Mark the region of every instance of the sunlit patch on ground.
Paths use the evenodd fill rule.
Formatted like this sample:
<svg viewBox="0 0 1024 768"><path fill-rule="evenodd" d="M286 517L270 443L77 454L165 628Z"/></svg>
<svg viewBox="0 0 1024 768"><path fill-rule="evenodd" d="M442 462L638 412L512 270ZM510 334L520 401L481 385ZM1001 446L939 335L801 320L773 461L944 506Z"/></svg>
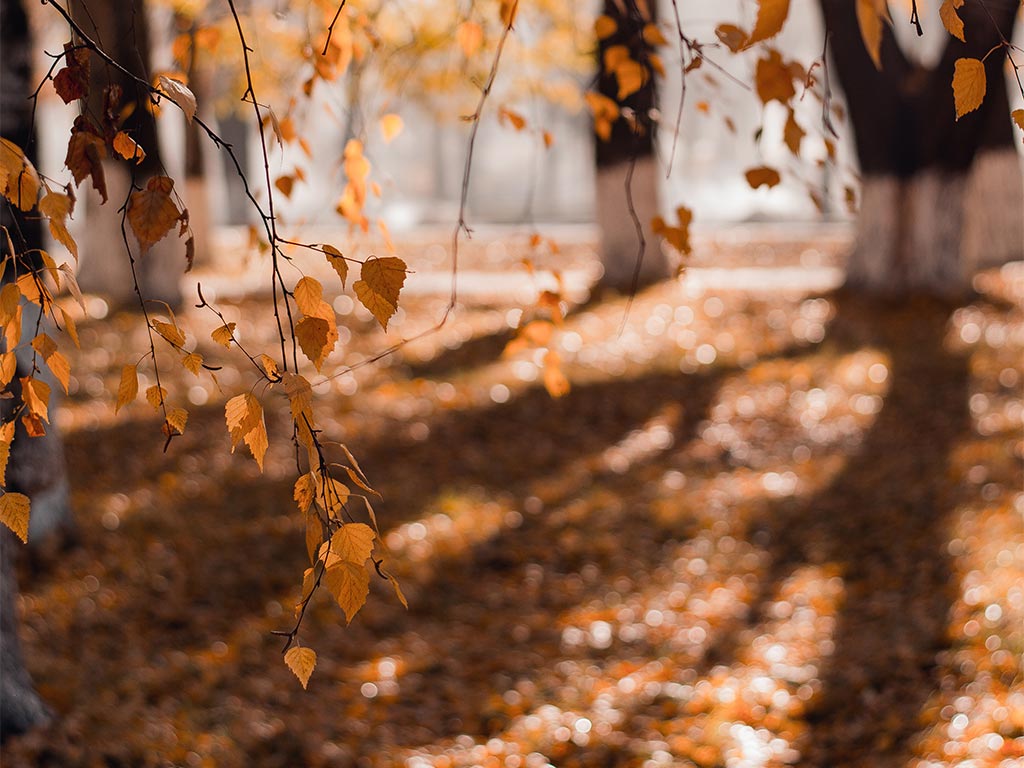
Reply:
<svg viewBox="0 0 1024 768"><path fill-rule="evenodd" d="M178 320L216 374L195 376L168 360L160 375L174 400L190 410L189 426L164 455L159 415L142 401L112 415L121 366L134 362L146 341L137 317L114 311L82 323L71 393L58 417L66 434L82 545L22 577L23 636L33 677L60 717L51 728L4 745L4 766L583 766L772 768L783 765L1014 768L1024 759L1024 497L1022 493L1024 348L1020 282L1011 270L981 279L978 299L956 309L922 301L891 307L779 284L768 290L724 290L696 281L658 285L638 297L574 306L551 339L573 389L556 401L542 389L544 348L503 353L524 307L482 290L466 295L452 323L381 362L319 384L318 422L353 450L384 499L374 505L386 548L386 567L401 580L409 611L375 578L368 605L349 626L330 599L313 599L301 635L320 657L305 694L280 659L277 629L290 627L307 558L292 496L293 454L286 420L268 415L271 446L263 476L241 447L232 457L222 409L226 398L253 385L255 375L208 336L217 321L190 308ZM837 242L732 243L710 239L722 268L832 267ZM199 277L228 299L224 314L252 350L275 349L275 330L260 300L229 291L240 277L213 267ZM343 297L334 302L342 339L331 363L358 363L389 342L360 307ZM481 275L520 274L523 242L498 248L479 242L466 253L466 269ZM409 294L390 341L422 331L443 311L445 296L425 290ZM434 274L444 269L444 252L424 241L407 249L411 267ZM585 243L564 246L566 269L583 270L593 253Z"/></svg>

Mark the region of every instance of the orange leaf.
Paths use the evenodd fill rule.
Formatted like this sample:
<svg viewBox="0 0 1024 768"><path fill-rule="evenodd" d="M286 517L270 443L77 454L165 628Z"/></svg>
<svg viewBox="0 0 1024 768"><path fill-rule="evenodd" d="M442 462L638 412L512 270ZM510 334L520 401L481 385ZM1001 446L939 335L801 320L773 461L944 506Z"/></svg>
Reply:
<svg viewBox="0 0 1024 768"><path fill-rule="evenodd" d="M134 160L137 164L142 162L146 158L146 153L138 143L123 131L119 131L114 137L112 144L114 150L123 158L127 160Z"/></svg>
<svg viewBox="0 0 1024 768"><path fill-rule="evenodd" d="M960 58L956 60L952 84L954 95L956 115L957 120L964 115L977 109L983 102L986 91L986 75L983 62L973 58Z"/></svg>
<svg viewBox="0 0 1024 768"><path fill-rule="evenodd" d="M29 497L19 493L7 492L0 499L0 521L9 528L21 539L23 543L27 543L30 511L30 502Z"/></svg>
<svg viewBox="0 0 1024 768"><path fill-rule="evenodd" d="M353 288L360 301L374 316L385 330L390 319L397 310L400 291L405 282L406 264L401 258L393 257L371 257L363 263L360 274L361 279L355 282Z"/></svg>
<svg viewBox="0 0 1024 768"><path fill-rule="evenodd" d="M307 689L308 682L315 667L317 658L315 653L312 649L305 647L292 647L285 653L285 663L301 683L304 690Z"/></svg>
<svg viewBox="0 0 1024 768"><path fill-rule="evenodd" d="M145 190L133 192L130 198L127 213L129 223L138 240L143 253L169 233L182 214L170 196L175 182L167 176L157 176L150 179Z"/></svg>

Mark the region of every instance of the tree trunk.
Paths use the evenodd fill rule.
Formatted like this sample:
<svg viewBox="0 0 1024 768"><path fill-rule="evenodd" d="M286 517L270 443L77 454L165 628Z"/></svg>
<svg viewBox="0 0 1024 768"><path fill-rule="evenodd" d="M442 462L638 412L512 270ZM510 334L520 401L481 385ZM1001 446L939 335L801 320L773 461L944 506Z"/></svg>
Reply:
<svg viewBox="0 0 1024 768"><path fill-rule="evenodd" d="M20 544L5 526L0 525L0 741L46 722L51 716L35 690L22 658L18 632L16 605L17 585L13 567ZM29 101L32 51L27 18L19 0L0 0L0 35L3 54L0 58L0 134L25 149L31 159L34 150ZM40 220L36 217L26 216L5 202L0 205L0 222L10 235L11 242L21 254L42 245ZM39 448L28 444L35 441L18 430L8 463L6 491L16 491L14 476L34 469L25 451ZM0 400L0 420L7 421L12 417L14 398ZM61 447L56 431L39 440ZM63 510L66 514L66 479L62 463L57 469L64 482ZM0 247L3 257L10 256L6 237ZM27 315L23 322L30 327L35 327Z"/></svg>
<svg viewBox="0 0 1024 768"><path fill-rule="evenodd" d="M616 21L617 30L614 34L600 41L598 47L598 93L616 102L622 114L613 122L610 135L606 140L596 136L596 218L600 231L601 260L604 272L600 285L629 292L669 277L672 272L660 241L651 230L651 221L658 213L658 171L655 155L655 124L651 115L656 106L656 92L653 71L647 66L648 77L640 90L623 99L618 98L619 84L616 76L605 71L604 54L611 46L624 45L629 49L631 58L646 66L655 49L643 39L643 27L655 20L655 2L646 0L604 0L603 13Z"/></svg>
<svg viewBox="0 0 1024 768"><path fill-rule="evenodd" d="M176 308L182 301L180 281L185 268L184 246L172 233L156 244L143 256L129 226L122 235L122 218L116 211L127 199L131 185L144 188L148 178L165 173L158 141L156 121L148 108L149 94L136 83L93 57L88 109L94 115L102 115L105 88L115 83L123 89L123 107L133 104L134 110L122 127L147 153L140 164L115 158L103 162L110 202L104 207L98 194L90 188L84 195L85 213L89 226L81 244L80 284L84 290L104 294L119 305L132 306L137 302L125 242L126 238L136 261L136 271L143 296L148 300L163 301ZM138 77L149 81L149 27L144 0L117 2L110 0L72 0L71 9L76 22L109 55Z"/></svg>
<svg viewBox="0 0 1024 768"><path fill-rule="evenodd" d="M968 0L958 11L966 26L966 44L950 36L939 63L929 71L908 61L888 26L884 31L881 49L882 71L876 70L862 42L853 0L820 0L834 66L848 104L863 179L856 242L847 264L847 283L851 288L880 295L916 292L955 296L968 292L975 271L1024 257L1024 184L1012 129L1004 71L1005 51L998 47L1002 37L1010 40L1019 1L987 2ZM951 84L956 60L962 57L982 59L991 51L986 60L987 96L979 109L956 120Z"/></svg>

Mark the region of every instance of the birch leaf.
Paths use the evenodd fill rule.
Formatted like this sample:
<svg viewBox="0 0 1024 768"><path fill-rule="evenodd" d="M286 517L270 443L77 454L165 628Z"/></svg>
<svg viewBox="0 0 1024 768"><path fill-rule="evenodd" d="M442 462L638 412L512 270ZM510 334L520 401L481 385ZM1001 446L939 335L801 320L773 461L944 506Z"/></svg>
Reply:
<svg viewBox="0 0 1024 768"><path fill-rule="evenodd" d="M986 74L983 62L973 58L958 58L955 63L954 75L952 83L957 121L964 115L977 109L983 102L986 91Z"/></svg>
<svg viewBox="0 0 1024 768"><path fill-rule="evenodd" d="M285 663L301 683L304 690L307 689L308 682L315 667L317 658L316 654L312 649L305 647L292 647L285 653Z"/></svg>
<svg viewBox="0 0 1024 768"><path fill-rule="evenodd" d="M30 501L28 496L18 493L7 492L0 499L0 521L13 531L23 543L27 543L30 508Z"/></svg>

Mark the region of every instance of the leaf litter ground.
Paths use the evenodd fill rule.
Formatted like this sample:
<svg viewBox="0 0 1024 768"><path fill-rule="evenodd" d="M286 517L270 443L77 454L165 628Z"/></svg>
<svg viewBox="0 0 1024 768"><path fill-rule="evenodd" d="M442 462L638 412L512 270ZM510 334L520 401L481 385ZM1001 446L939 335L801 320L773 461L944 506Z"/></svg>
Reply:
<svg viewBox="0 0 1024 768"><path fill-rule="evenodd" d="M59 716L53 726L4 745L4 766L929 766L1013 766L1024 760L1024 497L1022 489L1022 272L986 274L975 299L957 306L921 300L893 306L797 287L738 291L686 279L647 290L629 307L617 298L574 308L552 339L573 388L555 401L541 387L544 349L501 357L532 284L518 263L526 241L483 238L468 252L465 269L481 282L446 329L320 389L318 418L354 451L385 500L376 507L394 572L411 604L406 612L376 577L368 604L349 627L330 599L314 600L299 637L318 654L307 692L282 662L276 630L290 628L306 561L302 518L290 498L294 472L286 425L265 402L272 441L262 476L248 456L232 455L222 412L227 395L247 390L255 376L208 339L214 320L190 309L182 320L225 389L179 368L163 384L191 413L186 431L163 455L159 418L142 402L112 417L121 368L142 348L138 319L122 313L82 323L71 396L59 418L67 437L80 544L21 572L23 640L32 676ZM342 347L324 367L370 354L440 315L445 292L413 287L439 275L444 250L426 241L408 244L409 292L387 338L350 299L337 300ZM820 234L814 241L703 242L708 266L829 269L846 241ZM241 296L226 307L247 345L273 351L273 331L265 303ZM585 273L594 256L584 242L562 248L559 261ZM199 272L208 292L239 284L216 263ZM516 279L526 286L516 302L497 298ZM540 270L555 257L532 254Z"/></svg>

